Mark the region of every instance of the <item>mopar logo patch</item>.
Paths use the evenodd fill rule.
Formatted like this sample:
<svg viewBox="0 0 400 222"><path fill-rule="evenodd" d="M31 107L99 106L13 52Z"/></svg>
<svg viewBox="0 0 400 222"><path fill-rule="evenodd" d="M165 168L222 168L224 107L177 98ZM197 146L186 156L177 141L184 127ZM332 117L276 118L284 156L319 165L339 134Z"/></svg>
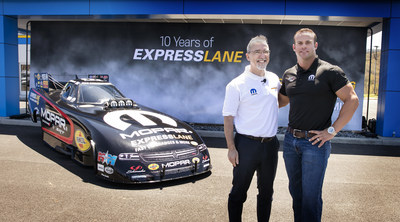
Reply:
<svg viewBox="0 0 400 222"><path fill-rule="evenodd" d="M257 90L254 88L250 90L250 94L253 95L257 95Z"/></svg>

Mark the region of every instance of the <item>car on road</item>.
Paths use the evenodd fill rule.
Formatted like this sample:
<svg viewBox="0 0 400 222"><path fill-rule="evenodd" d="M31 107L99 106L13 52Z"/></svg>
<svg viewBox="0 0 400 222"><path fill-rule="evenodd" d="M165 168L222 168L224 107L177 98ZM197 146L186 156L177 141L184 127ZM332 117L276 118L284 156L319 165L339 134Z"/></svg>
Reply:
<svg viewBox="0 0 400 222"><path fill-rule="evenodd" d="M56 150L69 156L76 161L85 166L93 166L96 175L104 179L120 183L149 183L188 177L209 172L212 167L207 146L195 130L186 123L166 114L136 103L131 99L127 98L112 84L108 80L108 75L91 75L87 78L77 78L64 83L57 82L49 73L35 73L35 85L29 92L28 109L33 122L41 121L42 137L43 141Z"/></svg>

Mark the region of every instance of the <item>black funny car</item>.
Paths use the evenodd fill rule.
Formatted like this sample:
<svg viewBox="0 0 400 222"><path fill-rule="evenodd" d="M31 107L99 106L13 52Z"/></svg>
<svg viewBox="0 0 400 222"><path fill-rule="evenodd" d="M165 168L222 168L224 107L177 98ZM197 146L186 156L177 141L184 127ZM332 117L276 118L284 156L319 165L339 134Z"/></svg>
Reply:
<svg viewBox="0 0 400 222"><path fill-rule="evenodd" d="M93 166L98 176L111 181L122 183L145 183L176 179L209 172L212 168L207 147L200 136L187 124L177 119L165 114L138 104L127 98L112 84L108 81L108 75L89 75L96 78L78 78L63 84L54 80L50 74L38 72L35 76L35 87L30 89L28 103L30 115L33 122L40 120L43 140L51 147L60 152L69 155L75 160L83 165Z"/></svg>

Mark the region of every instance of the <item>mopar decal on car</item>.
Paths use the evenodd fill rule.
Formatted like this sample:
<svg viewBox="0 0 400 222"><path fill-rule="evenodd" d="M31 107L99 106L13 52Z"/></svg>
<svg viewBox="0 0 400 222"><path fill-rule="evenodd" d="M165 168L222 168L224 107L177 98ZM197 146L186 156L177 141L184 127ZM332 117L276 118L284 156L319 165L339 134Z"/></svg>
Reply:
<svg viewBox="0 0 400 222"><path fill-rule="evenodd" d="M29 93L28 108L32 121L41 121L42 137L44 142L57 151L70 156L82 165L91 166L95 169L97 176L114 182L125 183L149 183L188 177L209 172L212 168L207 147L200 136L187 124L166 114L135 103L132 99L126 98L114 85L110 83L108 75L103 74L99 75L91 74L90 77L101 77L101 79L89 79L79 78L63 83L55 81L51 75L46 73L35 73L35 88L31 88Z"/></svg>
<svg viewBox="0 0 400 222"><path fill-rule="evenodd" d="M187 158L186 160L182 160L178 161L170 162L163 164L162 163L162 167L166 167L169 168L173 167L180 166L190 165L191 163Z"/></svg>
<svg viewBox="0 0 400 222"><path fill-rule="evenodd" d="M41 117L44 123L45 123L49 126L55 126L60 128L64 130L67 130L66 126L66 122L64 118L59 115L49 111L50 110L41 108Z"/></svg>
<svg viewBox="0 0 400 222"><path fill-rule="evenodd" d="M128 127L132 125L132 124L126 122L121 119L122 116L128 116L143 126L156 126L157 124L145 115L151 116L157 118L162 121L162 123L175 127L177 127L177 125L176 121L169 117L161 114L140 110L117 110L119 111L115 111L107 113L104 117L104 121L111 126L118 129L122 131L126 130Z"/></svg>

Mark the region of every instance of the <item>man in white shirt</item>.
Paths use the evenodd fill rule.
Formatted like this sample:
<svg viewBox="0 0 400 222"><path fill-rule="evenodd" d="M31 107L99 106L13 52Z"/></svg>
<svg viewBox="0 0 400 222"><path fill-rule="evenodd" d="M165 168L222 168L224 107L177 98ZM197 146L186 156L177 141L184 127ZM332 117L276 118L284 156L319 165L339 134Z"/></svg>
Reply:
<svg viewBox="0 0 400 222"><path fill-rule="evenodd" d="M270 50L265 36L260 35L251 39L247 47L246 57L250 64L243 73L231 81L226 87L226 91L223 109L224 123L224 130L228 148L228 158L233 166L233 185L228 200L229 221L241 221L241 217L243 205L247 197L247 191L251 183L254 173L257 172L257 183L258 187L257 206L257 213L258 221L269 221L272 201L273 189L273 184L276 172L278 157L279 142L276 137L278 125L278 94L281 84L277 75L266 70L270 57ZM234 135L234 127L237 131Z"/></svg>

